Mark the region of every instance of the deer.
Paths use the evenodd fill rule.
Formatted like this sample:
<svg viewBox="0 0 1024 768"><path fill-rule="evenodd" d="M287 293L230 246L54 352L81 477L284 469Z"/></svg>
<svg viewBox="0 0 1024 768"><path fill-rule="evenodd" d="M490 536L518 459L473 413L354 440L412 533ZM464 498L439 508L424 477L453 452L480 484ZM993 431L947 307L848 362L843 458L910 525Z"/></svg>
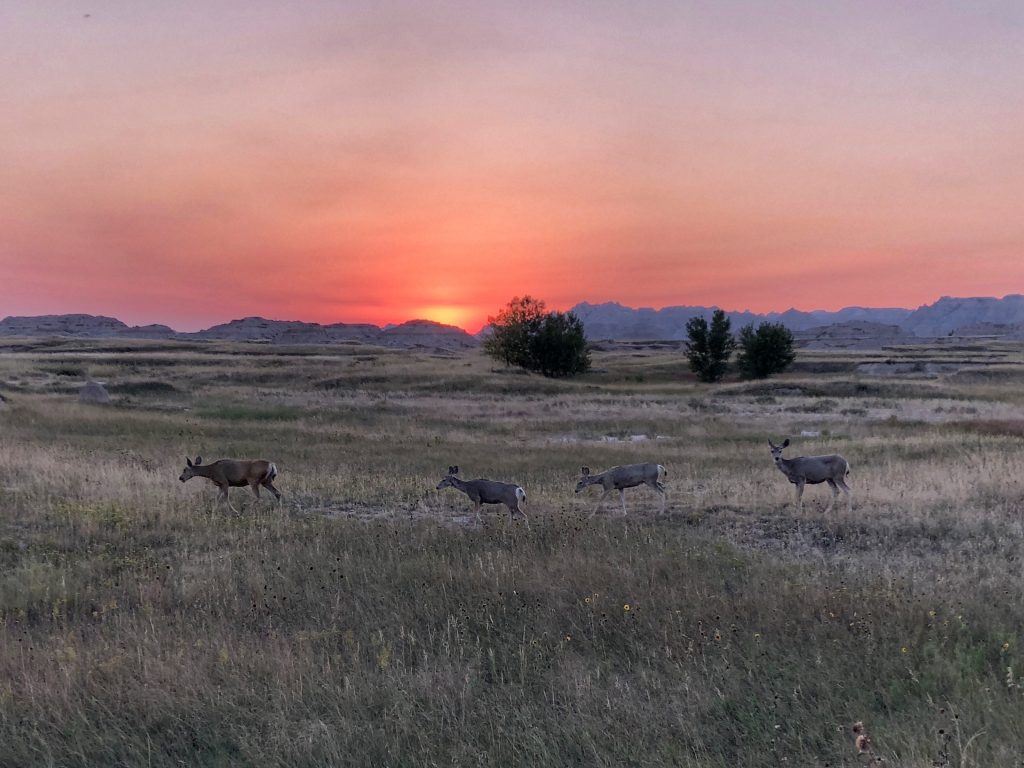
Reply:
<svg viewBox="0 0 1024 768"><path fill-rule="evenodd" d="M624 489L647 484L661 495L661 513L665 511L666 493L662 481L667 474L666 468L662 464L648 463L641 463L614 467L598 474L592 474L590 468L585 466L581 468L581 477L577 484L575 492L578 494L590 485L600 485L604 490L591 514L591 518L611 491L619 490L622 514L626 514Z"/></svg>
<svg viewBox="0 0 1024 768"><path fill-rule="evenodd" d="M475 504L476 519L479 523L481 504L504 504L509 510L511 524L516 513L521 514L528 528L530 521L519 505L526 502L526 493L520 485L484 479L463 480L457 477L460 468L456 464L448 467L447 474L436 487L436 491L451 487L466 494Z"/></svg>
<svg viewBox="0 0 1024 768"><path fill-rule="evenodd" d="M203 466L201 456L197 456L194 462L186 457L186 466L178 479L183 483L194 477L203 477L214 483L219 488L218 503L225 500L234 513L239 511L231 504L228 494L229 487L250 487L258 501L260 497L260 486L265 487L274 495L277 501L281 501L282 495L272 482L278 475L278 469L274 463L263 460L239 460L223 459Z"/></svg>
<svg viewBox="0 0 1024 768"><path fill-rule="evenodd" d="M802 497L805 484L813 484L828 483L832 492L832 496L824 512L830 512L841 489L846 495L849 509L852 509L852 493L845 480L850 471L850 466L846 459L837 454L824 455L786 459L782 457L782 451L790 445L790 441L787 437L779 447L768 440L773 460L776 466L796 488L796 496L798 511L802 511Z"/></svg>

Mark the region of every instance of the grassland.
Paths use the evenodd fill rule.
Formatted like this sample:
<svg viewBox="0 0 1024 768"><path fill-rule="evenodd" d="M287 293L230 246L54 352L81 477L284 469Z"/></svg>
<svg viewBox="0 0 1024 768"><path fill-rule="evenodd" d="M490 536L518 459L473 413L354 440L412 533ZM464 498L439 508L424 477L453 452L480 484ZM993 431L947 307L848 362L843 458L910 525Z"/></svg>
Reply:
<svg viewBox="0 0 1024 768"><path fill-rule="evenodd" d="M791 374L765 382L694 383L677 351L636 347L599 351L594 374L558 382L499 370L479 354L428 354L360 347L300 348L136 342L18 341L0 348L0 765L735 766L855 766L880 757L891 766L1006 766L1023 764L1024 576L1024 358L1020 344L802 355ZM768 459L767 437L791 436L799 453L842 452L851 463L855 505L822 514L828 490L811 486L797 515L790 486ZM216 508L211 486L177 481L186 456L271 458L280 468L281 507L232 491L239 514ZM667 513L647 488L627 492L627 517L612 502L591 518L597 491L573 496L578 470L649 459L669 467ZM433 490L449 463L465 475L517 481L527 489L530 529L498 512L474 525L465 496ZM941 363L940 377L867 377L856 366L888 359ZM78 404L74 393L87 376L107 382L115 402L105 406ZM861 719L871 731L875 755L857 755L849 726Z"/></svg>

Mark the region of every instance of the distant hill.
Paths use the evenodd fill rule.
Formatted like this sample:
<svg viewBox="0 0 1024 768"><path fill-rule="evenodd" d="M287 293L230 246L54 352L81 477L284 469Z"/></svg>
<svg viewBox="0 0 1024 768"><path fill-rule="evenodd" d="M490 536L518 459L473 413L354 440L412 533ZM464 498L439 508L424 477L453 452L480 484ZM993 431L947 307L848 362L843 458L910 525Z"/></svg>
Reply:
<svg viewBox="0 0 1024 768"><path fill-rule="evenodd" d="M848 344L863 346L872 342L903 343L916 339L955 335L1019 339L1024 335L1024 295L1009 295L1003 298L960 298L944 297L932 304L922 306L917 309L848 307L837 311L803 311L792 309L783 312L755 313L744 311L726 311L735 330L747 324L766 321L782 323L799 336L827 346ZM658 310L647 308L632 308L613 302L595 305L583 302L572 309L584 323L588 338L626 340L682 340L686 338L685 325L690 318L700 315L708 319L717 307L691 306L668 307ZM828 333L821 330L838 325L846 327Z"/></svg>
<svg viewBox="0 0 1024 768"><path fill-rule="evenodd" d="M962 329L984 324L992 329L998 326L1024 326L1024 295L1009 295L1001 299L985 297L962 298L944 297L932 304L923 306L914 311L900 326L914 335L934 337L958 333Z"/></svg>
<svg viewBox="0 0 1024 768"><path fill-rule="evenodd" d="M8 317L0 322L0 336L36 336L155 338L188 340L214 340L284 344L367 343L381 346L459 349L477 346L478 340L461 329L426 320L414 320L383 330L371 324L351 324L339 323L324 325L299 321L272 320L260 317L246 317L193 333L179 333L164 325L129 326L115 318L77 314L25 317Z"/></svg>
<svg viewBox="0 0 1024 768"><path fill-rule="evenodd" d="M848 307L835 311L804 311L792 309L781 312L757 313L746 311L727 311L735 331L747 324L767 321L783 323L806 345L862 348L948 336L1024 339L1024 295L1009 295L1001 299L981 297L959 298L945 297L916 309ZM193 333L179 333L164 325L129 326L115 318L80 314L8 317L0 321L0 336L50 336L190 339L243 341L282 344L366 343L384 346L459 349L477 346L488 332L487 327L474 337L459 328L426 320L412 320L399 325L327 324L250 317L242 318ZM709 319L716 307L694 306L673 306L660 309L629 307L616 302L597 304L582 302L571 309L582 321L590 340L647 341L680 341L686 338L685 326L689 319L699 315Z"/></svg>
<svg viewBox="0 0 1024 768"><path fill-rule="evenodd" d="M878 323L867 321L849 321L794 331L795 342L800 346L817 349L876 349L884 345L911 344L921 340L896 325Z"/></svg>
<svg viewBox="0 0 1024 768"><path fill-rule="evenodd" d="M411 320L396 326L391 326L380 332L379 342L389 346L412 347L421 346L440 347L446 349L457 349L478 346L479 340L460 328L427 320Z"/></svg>
<svg viewBox="0 0 1024 768"><path fill-rule="evenodd" d="M649 308L634 309L615 302L594 305L583 301L571 310L583 321L588 337L594 339L641 340L682 340L686 338L685 324L693 317L702 315L709 320L716 307L692 306L675 306L656 310ZM883 325L898 325L912 313L910 309L848 307L835 312L790 310L762 314L745 311L726 311L734 330L748 324L766 321L781 322L794 331L847 322L865 322Z"/></svg>
<svg viewBox="0 0 1024 768"><path fill-rule="evenodd" d="M378 327L368 324L347 324L341 323L325 325L300 321L271 320L260 317L246 317L190 334L180 334L199 339L241 341L259 341L284 344L320 344L350 341L360 341L372 343L379 339L381 331Z"/></svg>
<svg viewBox="0 0 1024 768"><path fill-rule="evenodd" d="M82 314L64 314L23 317L9 316L0 321L0 336L73 336L96 337L169 338L175 335L175 331L166 325L129 326L121 321L111 317Z"/></svg>

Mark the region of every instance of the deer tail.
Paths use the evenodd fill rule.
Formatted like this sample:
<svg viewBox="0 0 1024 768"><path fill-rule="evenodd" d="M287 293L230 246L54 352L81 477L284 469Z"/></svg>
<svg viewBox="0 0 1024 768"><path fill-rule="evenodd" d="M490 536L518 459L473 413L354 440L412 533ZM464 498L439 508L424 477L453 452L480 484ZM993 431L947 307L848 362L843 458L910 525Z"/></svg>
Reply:
<svg viewBox="0 0 1024 768"><path fill-rule="evenodd" d="M667 476L667 470L664 466L659 464L657 468L658 470L658 481Z"/></svg>
<svg viewBox="0 0 1024 768"><path fill-rule="evenodd" d="M270 462L268 467L265 478L266 481L269 482L273 481L278 475L278 470L275 463Z"/></svg>
<svg viewBox="0 0 1024 768"><path fill-rule="evenodd" d="M517 487L515 492L516 496L520 503L526 503L526 493L521 487Z"/></svg>

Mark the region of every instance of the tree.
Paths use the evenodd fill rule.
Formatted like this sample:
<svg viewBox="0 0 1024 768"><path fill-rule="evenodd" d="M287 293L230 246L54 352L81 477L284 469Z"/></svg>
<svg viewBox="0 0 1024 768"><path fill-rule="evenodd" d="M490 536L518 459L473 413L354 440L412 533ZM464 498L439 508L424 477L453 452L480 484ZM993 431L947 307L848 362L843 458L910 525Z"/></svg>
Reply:
<svg viewBox="0 0 1024 768"><path fill-rule="evenodd" d="M706 319L702 316L693 317L687 322L686 329L688 338L686 353L691 368L703 382L712 382L720 380L727 370L729 358L736 347L736 342L731 333L731 322L723 310L717 309L713 312L710 330Z"/></svg>
<svg viewBox="0 0 1024 768"><path fill-rule="evenodd" d="M792 333L783 325L763 322L755 330L752 324L741 329L739 337L739 353L737 359L737 364L742 378L765 378L776 373L780 373L790 366L795 358Z"/></svg>
<svg viewBox="0 0 1024 768"><path fill-rule="evenodd" d="M534 329L529 345L530 369L538 371L548 377L572 376L587 371L591 364L583 324L573 312L564 313L552 312L544 317Z"/></svg>
<svg viewBox="0 0 1024 768"><path fill-rule="evenodd" d="M514 297L505 308L500 311L496 317L488 317L487 321L491 328L491 332L483 342L483 348L486 354L509 365L529 368L530 347L530 339L536 327L545 316L545 303L528 295L523 297Z"/></svg>
<svg viewBox="0 0 1024 768"><path fill-rule="evenodd" d="M492 330L483 345L485 352L495 359L551 377L576 375L589 369L590 363L589 352L582 322L572 313L546 312L544 302L528 296L513 298L497 316L487 318Z"/></svg>

